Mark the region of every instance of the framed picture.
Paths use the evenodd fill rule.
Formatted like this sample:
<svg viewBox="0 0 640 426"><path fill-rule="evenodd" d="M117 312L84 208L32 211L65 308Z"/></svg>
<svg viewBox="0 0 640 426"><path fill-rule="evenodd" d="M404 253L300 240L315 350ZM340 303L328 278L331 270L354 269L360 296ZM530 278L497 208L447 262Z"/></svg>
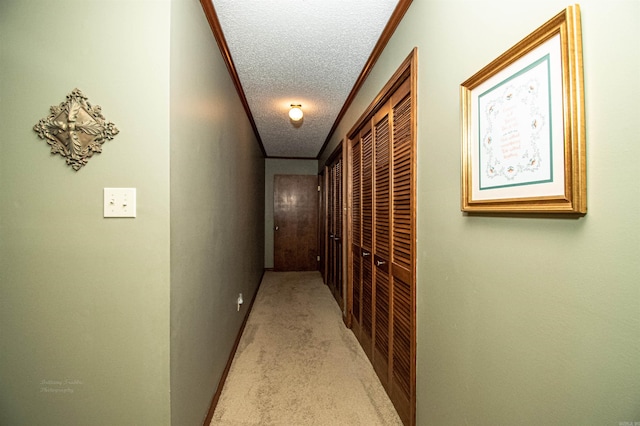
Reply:
<svg viewBox="0 0 640 426"><path fill-rule="evenodd" d="M564 10L463 83L460 89L462 124L462 180L461 209L466 212L527 213L566 213L580 215L586 214L586 172L584 94L580 14L579 5L573 5Z"/></svg>

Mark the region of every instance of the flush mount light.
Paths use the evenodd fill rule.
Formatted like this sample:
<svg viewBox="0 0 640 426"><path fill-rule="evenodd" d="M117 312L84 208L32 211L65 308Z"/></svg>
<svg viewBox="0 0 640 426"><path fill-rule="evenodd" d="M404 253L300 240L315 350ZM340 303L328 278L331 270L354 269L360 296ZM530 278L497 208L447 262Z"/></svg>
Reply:
<svg viewBox="0 0 640 426"><path fill-rule="evenodd" d="M303 117L303 112L300 104L291 104L291 108L289 112L289 116L291 120L296 121L300 121Z"/></svg>

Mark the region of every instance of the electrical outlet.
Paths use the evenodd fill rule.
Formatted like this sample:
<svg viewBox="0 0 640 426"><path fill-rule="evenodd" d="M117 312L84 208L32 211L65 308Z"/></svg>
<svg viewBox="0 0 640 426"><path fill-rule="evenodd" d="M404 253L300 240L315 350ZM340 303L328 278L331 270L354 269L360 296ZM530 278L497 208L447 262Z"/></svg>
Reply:
<svg viewBox="0 0 640 426"><path fill-rule="evenodd" d="M240 307L243 303L243 297L242 293L239 293L239 295L237 299L237 311L240 311Z"/></svg>

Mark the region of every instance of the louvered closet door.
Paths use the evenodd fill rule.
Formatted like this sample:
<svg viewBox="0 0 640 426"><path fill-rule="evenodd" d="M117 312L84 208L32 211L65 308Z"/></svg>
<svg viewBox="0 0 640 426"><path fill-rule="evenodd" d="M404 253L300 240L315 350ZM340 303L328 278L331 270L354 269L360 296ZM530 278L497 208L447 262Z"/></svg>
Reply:
<svg viewBox="0 0 640 426"><path fill-rule="evenodd" d="M383 385L388 387L389 344L390 306L391 308L389 270L390 258L390 138L389 105L388 103L375 115L373 123L374 137L374 264L374 326L373 365Z"/></svg>
<svg viewBox="0 0 640 426"><path fill-rule="evenodd" d="M415 141L413 117L412 78L411 78L413 55L402 66L380 96L381 102L371 106L363 119L349 136L351 161L351 240L352 328L404 423L412 426L415 421L415 219Z"/></svg>
<svg viewBox="0 0 640 426"><path fill-rule="evenodd" d="M327 284L334 295L335 295L335 264L334 260L336 255L335 250L335 245L334 243L336 222L335 213L336 208L335 189L335 173L334 166L330 165L328 170L329 174L329 185L328 192L329 190L328 205L328 236L327 240L328 250L328 275Z"/></svg>
<svg viewBox="0 0 640 426"><path fill-rule="evenodd" d="M343 291L342 268L342 236L343 230L342 207L342 180L343 176L342 167L342 156L340 155L329 166L330 187L329 218L329 236L328 240L329 250L329 274L328 284L334 296L341 308L343 307Z"/></svg>
<svg viewBox="0 0 640 426"><path fill-rule="evenodd" d="M392 339L391 382L390 396L402 418L413 418L415 407L415 317L414 309L415 291L414 263L415 259L414 185L414 146L412 133L412 105L410 80L406 80L396 91L392 97L392 162L391 175L392 201L391 241L392 249L391 255L392 287Z"/></svg>
<svg viewBox="0 0 640 426"><path fill-rule="evenodd" d="M337 295L341 309L344 307L343 298L343 234L344 230L343 217L343 165L342 154L336 163L336 173L337 207L336 249L336 256L335 260L336 266L336 289Z"/></svg>
<svg viewBox="0 0 640 426"><path fill-rule="evenodd" d="M369 358L373 359L373 353L371 345L373 334L374 309L373 302L373 221L373 134L371 125L367 125L361 133L361 159L362 181L361 185L362 191L361 195L362 221L361 270L362 292L362 317L360 339L362 347Z"/></svg>
<svg viewBox="0 0 640 426"><path fill-rule="evenodd" d="M328 174L327 167L318 176L319 189L320 189L319 193L318 228L319 232L318 237L318 253L320 253L318 267L324 282L326 283L328 279L327 266L327 243L325 237L327 233L328 219L326 212L327 212L327 201L328 197L327 188L327 178Z"/></svg>
<svg viewBox="0 0 640 426"><path fill-rule="evenodd" d="M333 285L333 275L332 260L334 256L334 252L332 243L333 233L334 211L333 207L334 201L333 179L332 174L332 169L328 165L326 169L327 173L327 205L326 214L327 218L326 223L326 234L324 237L326 241L326 263L327 261L326 272L327 275L325 283L329 286L330 290Z"/></svg>
<svg viewBox="0 0 640 426"><path fill-rule="evenodd" d="M361 329L362 317L362 260L361 256L362 236L362 213L361 198L362 190L361 185L362 181L361 160L361 139L359 136L351 142L350 156L351 160L351 241L351 266L352 300L351 321L354 334L359 337Z"/></svg>

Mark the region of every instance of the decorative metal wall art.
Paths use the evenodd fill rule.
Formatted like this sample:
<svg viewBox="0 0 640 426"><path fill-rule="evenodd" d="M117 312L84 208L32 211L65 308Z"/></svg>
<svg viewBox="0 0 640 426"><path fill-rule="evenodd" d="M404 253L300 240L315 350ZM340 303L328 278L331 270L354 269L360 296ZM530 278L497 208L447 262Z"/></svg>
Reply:
<svg viewBox="0 0 640 426"><path fill-rule="evenodd" d="M66 163L77 171L86 164L93 154L102 152L102 145L105 141L113 139L119 132L113 123L106 122L99 105L92 106L87 100L89 99L76 87L59 106L51 106L49 116L40 120L34 127L34 131L51 146L51 154L57 153L66 158Z"/></svg>

